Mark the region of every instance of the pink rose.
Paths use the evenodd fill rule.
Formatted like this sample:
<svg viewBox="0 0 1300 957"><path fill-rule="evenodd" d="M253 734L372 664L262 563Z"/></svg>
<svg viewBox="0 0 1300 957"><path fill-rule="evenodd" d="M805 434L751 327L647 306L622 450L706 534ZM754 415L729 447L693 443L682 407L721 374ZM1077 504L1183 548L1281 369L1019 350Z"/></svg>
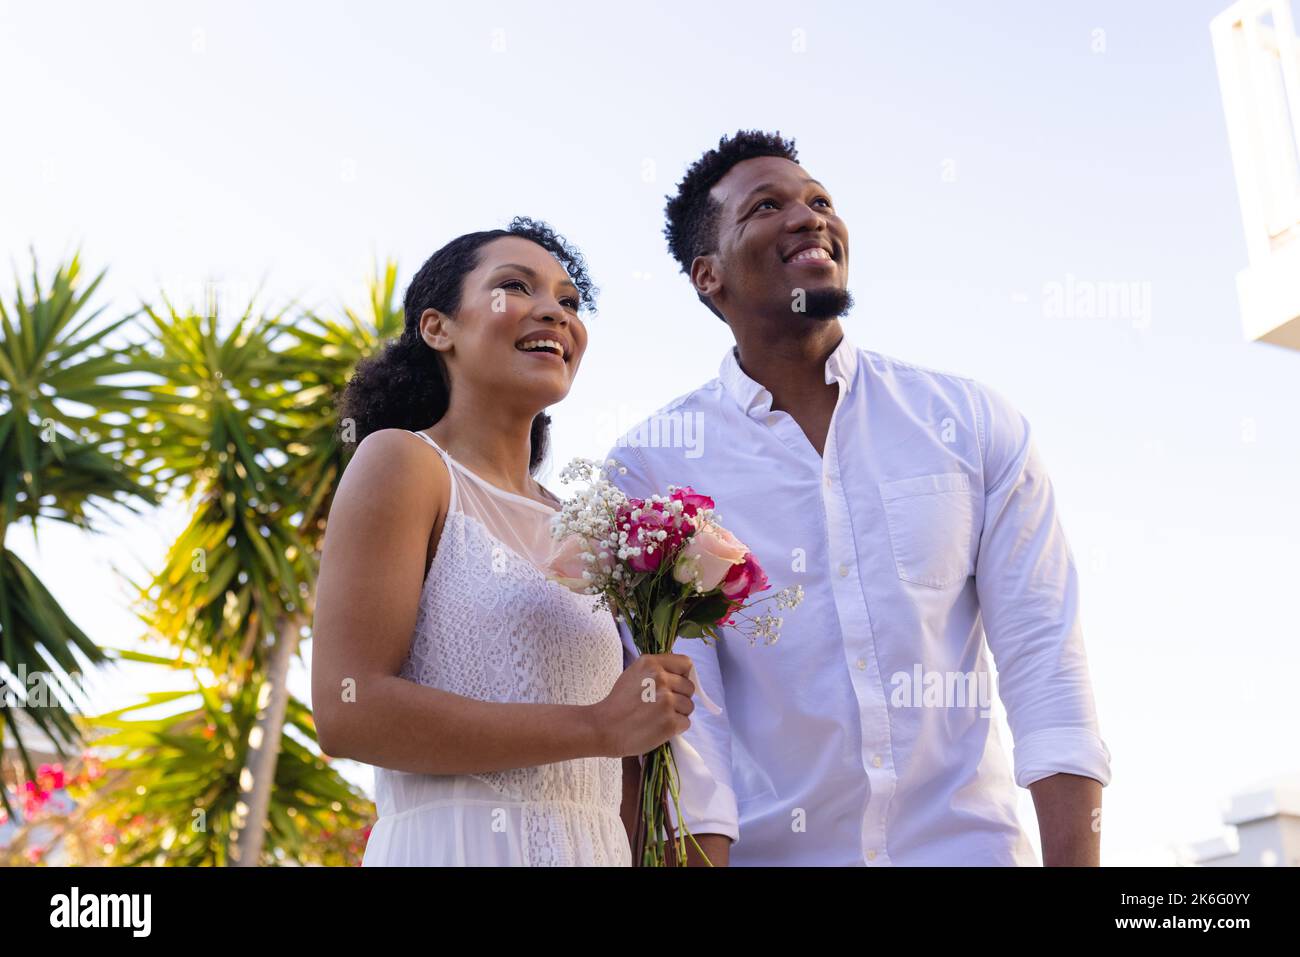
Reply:
<svg viewBox="0 0 1300 957"><path fill-rule="evenodd" d="M582 577L583 573L589 570L589 565L583 558L589 547L587 542L581 535L571 534L554 546L543 569L547 578L573 591L582 593L590 583Z"/></svg>
<svg viewBox="0 0 1300 957"><path fill-rule="evenodd" d="M742 562L731 567L721 585L722 592L729 598L742 602L746 600L754 593L765 590L770 587L765 574L752 552L746 554Z"/></svg>
<svg viewBox="0 0 1300 957"><path fill-rule="evenodd" d="M703 591L710 591L716 588L734 565L743 562L748 548L726 529L719 525L709 523L695 533L682 550L673 572L674 578L683 583L695 580Z"/></svg>
<svg viewBox="0 0 1300 957"><path fill-rule="evenodd" d="M617 520L617 528L627 533L627 545L641 549L640 554L629 556L628 566L635 572L653 572L660 566L665 555L673 554L680 546L688 530L679 518L665 512L663 503L646 503L639 499L630 499L620 510ZM658 536L660 530L666 534L662 541ZM639 514L633 519L632 512L639 509Z"/></svg>
<svg viewBox="0 0 1300 957"><path fill-rule="evenodd" d="M689 485L678 489L671 493L670 498L683 503L684 514L694 519L700 509L711 509L715 508L714 500L707 496L696 492Z"/></svg>

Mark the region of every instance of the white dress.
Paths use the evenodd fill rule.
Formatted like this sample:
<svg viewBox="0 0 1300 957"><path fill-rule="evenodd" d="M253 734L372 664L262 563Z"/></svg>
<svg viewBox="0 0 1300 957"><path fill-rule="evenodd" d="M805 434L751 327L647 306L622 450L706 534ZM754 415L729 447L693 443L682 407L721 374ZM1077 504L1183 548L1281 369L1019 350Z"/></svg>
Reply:
<svg viewBox="0 0 1300 957"><path fill-rule="evenodd" d="M441 454L451 476L450 508L423 588L409 652L399 674L407 680L485 701L591 705L605 698L623 669L622 644L615 620L607 610L595 610L595 596L582 596L546 579L540 568L552 548L550 524L556 510L535 500L499 489L453 459L423 432L413 432ZM550 764L478 774L427 775L374 767L378 819L369 837L362 866L543 866L548 865L631 866L631 853L621 815L621 762L618 758L587 757Z"/></svg>

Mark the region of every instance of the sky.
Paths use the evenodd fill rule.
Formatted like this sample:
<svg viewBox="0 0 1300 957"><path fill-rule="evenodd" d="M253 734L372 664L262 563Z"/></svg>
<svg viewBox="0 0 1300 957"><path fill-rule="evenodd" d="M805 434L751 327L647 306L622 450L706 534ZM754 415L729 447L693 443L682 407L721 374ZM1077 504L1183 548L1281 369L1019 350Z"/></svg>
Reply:
<svg viewBox="0 0 1300 957"><path fill-rule="evenodd" d="M664 246L663 201L690 162L727 132L756 127L794 136L807 171L828 186L851 233L852 342L878 352L983 381L1007 395L1027 417L1055 487L1061 520L1079 564L1084 630L1103 738L1112 752L1113 781L1104 791L1103 864L1172 863L1175 846L1219 835L1226 798L1300 773L1300 721L1293 692L1300 652L1294 585L1300 576L1300 352L1243 339L1234 282L1248 260L1208 25L1227 2L955 3L746 3L253 4L249 3L0 4L0 257L26 275L32 249L45 267L78 248L89 271L109 270L98 301L120 315L161 294L185 300L212 281L225 301L334 307L358 300L374 259L397 258L402 288L423 259L452 237L528 215L545 219L584 250L601 295L581 371L567 400L553 408L551 489L569 457L601 455L637 419L715 376L731 335L697 300ZM86 536L70 529L10 530L7 544L32 565L74 619L102 645L131 648L139 632L121 576L156 567L186 517L180 503ZM173 682L133 667L91 686L105 709ZM1030 792L1019 789L1021 822L1039 847ZM1121 291L1110 306L1082 307L1085 296ZM295 693L308 697L306 663L292 673ZM12 269L0 267L0 296L13 297ZM368 770L353 766L347 774L369 787Z"/></svg>

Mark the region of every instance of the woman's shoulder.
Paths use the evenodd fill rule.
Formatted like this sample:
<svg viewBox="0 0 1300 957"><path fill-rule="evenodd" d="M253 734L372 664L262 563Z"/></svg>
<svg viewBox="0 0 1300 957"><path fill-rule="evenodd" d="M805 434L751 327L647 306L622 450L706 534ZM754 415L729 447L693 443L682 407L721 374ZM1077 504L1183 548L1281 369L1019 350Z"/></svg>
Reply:
<svg viewBox="0 0 1300 957"><path fill-rule="evenodd" d="M429 442L416 432L399 428L384 428L367 434L357 445L349 461L349 468L355 463L371 464L378 461L387 462L396 467L410 467L428 463L432 459L441 458Z"/></svg>
<svg viewBox="0 0 1300 957"><path fill-rule="evenodd" d="M380 495L389 502L416 508L433 506L435 516L446 509L450 496L451 479L446 465L436 449L414 432L398 428L386 428L367 434L358 444L345 468L339 491L367 496Z"/></svg>

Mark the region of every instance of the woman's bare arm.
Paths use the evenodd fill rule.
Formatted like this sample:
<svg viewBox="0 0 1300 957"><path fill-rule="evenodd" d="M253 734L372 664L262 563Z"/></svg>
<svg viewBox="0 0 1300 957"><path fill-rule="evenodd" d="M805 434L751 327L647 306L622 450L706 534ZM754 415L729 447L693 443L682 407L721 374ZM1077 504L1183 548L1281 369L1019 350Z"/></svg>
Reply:
<svg viewBox="0 0 1300 957"><path fill-rule="evenodd" d="M607 747L600 722L590 706L484 702L396 677L409 648L419 603L430 534L450 502L450 482L445 462L417 437L396 429L378 431L361 441L340 482L329 516L317 590L312 662L313 708L321 746L328 754L404 771L434 774L479 773L603 754Z"/></svg>

